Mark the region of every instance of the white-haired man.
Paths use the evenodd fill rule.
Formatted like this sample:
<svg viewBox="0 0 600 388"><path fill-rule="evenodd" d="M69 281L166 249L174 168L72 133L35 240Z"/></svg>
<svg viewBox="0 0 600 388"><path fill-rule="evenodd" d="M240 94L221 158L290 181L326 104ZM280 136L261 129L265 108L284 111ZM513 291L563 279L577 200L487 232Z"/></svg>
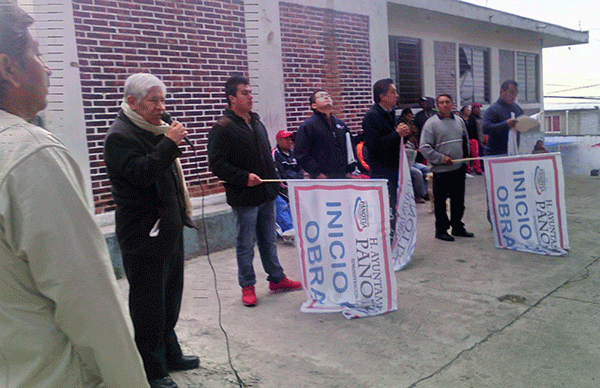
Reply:
<svg viewBox="0 0 600 388"><path fill-rule="evenodd" d="M137 73L126 79L123 103L116 119L107 133L104 151L105 162L116 206L116 233L123 259L124 268L130 285L129 304L134 327L136 343L142 357L148 378L153 387L177 387L168 375L168 371L193 369L199 366L198 357L183 355L174 330L179 314L183 288L183 225L193 227L191 219L191 207L178 157L182 154L179 146L187 135L186 127L174 120L170 126L161 120L165 107L166 88L162 81L149 73Z"/></svg>
<svg viewBox="0 0 600 388"><path fill-rule="evenodd" d="M89 208L81 171L70 153L58 139L49 132L28 122L46 107L50 70L40 57L37 43L27 30L34 20L10 0L0 0L0 280L0 386L57 388L70 387L148 387L141 359L136 349L130 320L113 271L104 237L95 223Z"/></svg>

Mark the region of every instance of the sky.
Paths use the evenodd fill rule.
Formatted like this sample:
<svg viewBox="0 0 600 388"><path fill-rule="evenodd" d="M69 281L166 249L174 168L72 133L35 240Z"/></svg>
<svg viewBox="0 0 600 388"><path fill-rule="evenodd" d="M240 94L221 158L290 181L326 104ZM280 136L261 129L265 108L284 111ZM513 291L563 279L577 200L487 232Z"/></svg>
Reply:
<svg viewBox="0 0 600 388"><path fill-rule="evenodd" d="M600 102L600 2L596 0L460 0L462 1L545 22L576 30L589 31L589 44L543 49L543 76L545 104L568 103ZM567 99L547 98L547 96L574 96L597 97L598 100Z"/></svg>

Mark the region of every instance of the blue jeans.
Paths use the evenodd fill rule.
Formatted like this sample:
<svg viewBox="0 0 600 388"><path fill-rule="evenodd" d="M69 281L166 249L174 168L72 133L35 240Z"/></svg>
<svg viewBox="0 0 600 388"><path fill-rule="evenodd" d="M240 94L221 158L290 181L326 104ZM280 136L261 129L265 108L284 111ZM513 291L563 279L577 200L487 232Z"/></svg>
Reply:
<svg viewBox="0 0 600 388"><path fill-rule="evenodd" d="M413 188L415 197L424 197L427 195L428 183L425 177L429 171L428 167L420 163L414 163L410 168L411 177L413 180Z"/></svg>
<svg viewBox="0 0 600 388"><path fill-rule="evenodd" d="M284 232L288 230L293 229L293 223L290 208L288 203L283 199L281 195L278 195L276 199L276 222L280 226L282 231Z"/></svg>
<svg viewBox="0 0 600 388"><path fill-rule="evenodd" d="M247 287L256 284L256 277L253 266L254 250L254 242L257 241L259 251L263 267L265 271L268 275L267 280L276 283L282 281L285 275L277 257L275 219L275 201L271 201L255 207L232 207L236 218L236 228L237 232L236 249L238 268L238 280L241 287Z"/></svg>

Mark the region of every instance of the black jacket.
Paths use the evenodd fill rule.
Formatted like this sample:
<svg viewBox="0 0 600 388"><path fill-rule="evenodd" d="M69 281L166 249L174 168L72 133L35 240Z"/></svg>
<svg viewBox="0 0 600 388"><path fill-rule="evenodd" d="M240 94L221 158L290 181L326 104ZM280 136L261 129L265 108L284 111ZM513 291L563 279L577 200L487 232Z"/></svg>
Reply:
<svg viewBox="0 0 600 388"><path fill-rule="evenodd" d="M394 170L397 170L399 166L399 157L401 136L395 131L395 115L394 111L388 112L376 102L365 115L363 119L362 125L365 144L367 148L369 157L368 165L374 165Z"/></svg>
<svg viewBox="0 0 600 388"><path fill-rule="evenodd" d="M352 172L355 166L349 166L347 157L346 146L346 134L349 130L345 123L332 115L332 121L328 120L325 114L315 111L315 114L302 123L296 135L294 151L295 156L302 169L308 173L311 178L315 178L321 173L325 174L328 178L345 178L346 173Z"/></svg>
<svg viewBox="0 0 600 388"><path fill-rule="evenodd" d="M161 234L181 233L182 225L193 226L185 211L184 197L181 191L175 163L175 159L181 155L181 151L173 141L163 135L157 136L137 126L120 110L117 117L106 135L104 147L104 156L107 173L112 185L112 192L116 207L116 233L122 250L126 253L151 254L155 253L157 239L149 239L149 233L159 218Z"/></svg>
<svg viewBox="0 0 600 388"><path fill-rule="evenodd" d="M230 109L226 109L224 114L210 130L208 142L208 154L210 170L225 183L227 202L231 207L253 207L274 200L278 193L278 183L265 183L252 187L247 186L249 173L254 173L262 179L278 179L271 153L270 145L266 129L260 120L259 115L251 111L251 122L249 127L242 117L238 116Z"/></svg>

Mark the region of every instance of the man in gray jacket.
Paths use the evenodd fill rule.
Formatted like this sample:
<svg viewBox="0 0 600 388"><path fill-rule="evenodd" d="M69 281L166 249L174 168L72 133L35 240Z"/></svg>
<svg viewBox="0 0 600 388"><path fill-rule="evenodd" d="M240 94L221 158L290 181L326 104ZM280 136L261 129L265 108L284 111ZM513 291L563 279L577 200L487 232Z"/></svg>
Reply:
<svg viewBox="0 0 600 388"><path fill-rule="evenodd" d="M462 221L464 210L465 180L466 166L465 162L455 163L454 159L466 158L469 154L468 136L465 123L461 118L453 114L453 100L449 94L440 94L437 98L437 102L439 113L429 119L424 125L420 143L420 151L429 162L433 173L433 188L436 223L435 237L444 241L454 241L454 237L447 233L448 228L452 225L452 235L464 237L474 237L473 233L467 231ZM449 221L446 211L446 200L449 196L451 203L451 216Z"/></svg>

